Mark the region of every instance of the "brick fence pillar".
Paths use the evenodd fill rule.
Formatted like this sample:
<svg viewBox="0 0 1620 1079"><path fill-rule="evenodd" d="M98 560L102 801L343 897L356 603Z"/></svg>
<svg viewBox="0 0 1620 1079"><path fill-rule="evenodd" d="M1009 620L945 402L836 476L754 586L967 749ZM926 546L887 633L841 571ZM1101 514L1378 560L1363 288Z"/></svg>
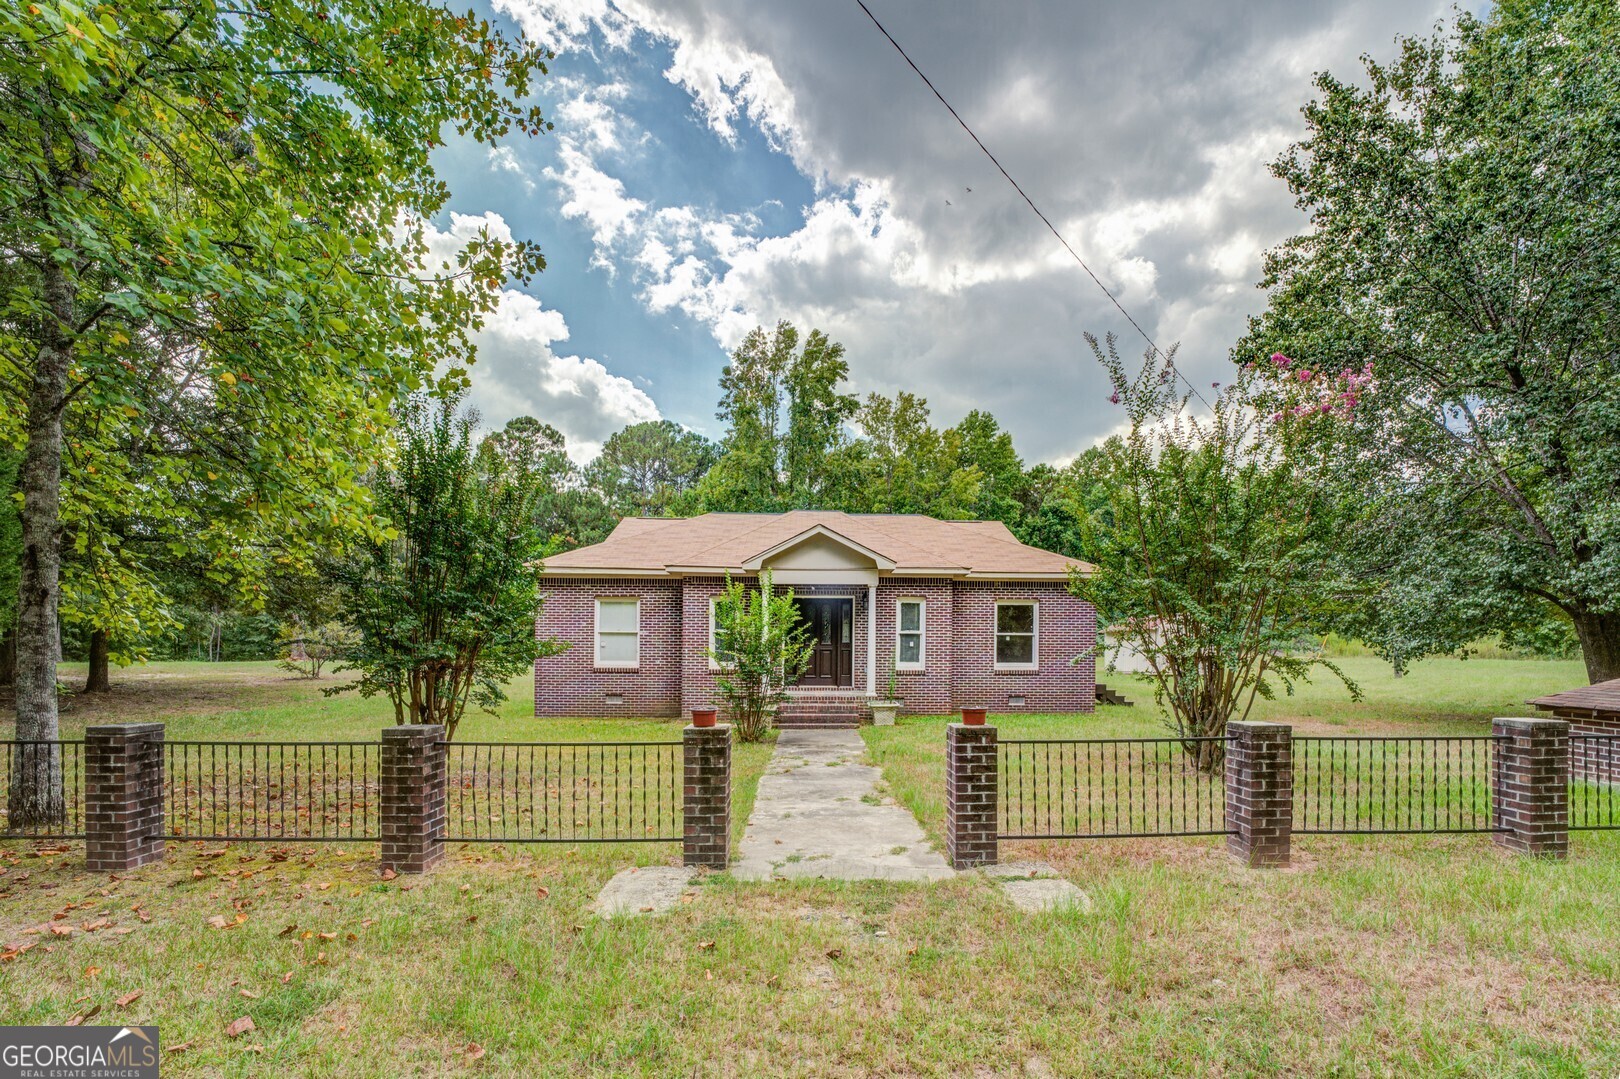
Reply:
<svg viewBox="0 0 1620 1079"><path fill-rule="evenodd" d="M164 852L164 772L163 767L164 725L160 723L91 726L86 728L84 751L86 856L88 868L94 872L124 871L162 859Z"/></svg>
<svg viewBox="0 0 1620 1079"><path fill-rule="evenodd" d="M423 873L444 857L447 768L447 752L444 726L412 724L385 729L382 733L379 782L380 861L383 868L406 873Z"/></svg>
<svg viewBox="0 0 1620 1079"><path fill-rule="evenodd" d="M1568 844L1569 724L1562 719L1498 718L1493 721L1493 734L1498 736L1492 803L1492 819L1496 843L1518 853L1561 859L1567 856Z"/></svg>
<svg viewBox="0 0 1620 1079"><path fill-rule="evenodd" d="M1251 867L1284 866L1289 865L1293 809L1292 731L1289 725L1246 721L1228 723L1225 764L1225 798L1228 852Z"/></svg>
<svg viewBox="0 0 1620 1079"><path fill-rule="evenodd" d="M997 819L998 793L998 734L995 726L952 723L947 726L946 787L946 828L947 856L953 868L962 869L996 863L999 857Z"/></svg>
<svg viewBox="0 0 1620 1079"><path fill-rule="evenodd" d="M732 728L728 723L710 727L685 726L683 733L683 864L690 867L726 868L730 861Z"/></svg>

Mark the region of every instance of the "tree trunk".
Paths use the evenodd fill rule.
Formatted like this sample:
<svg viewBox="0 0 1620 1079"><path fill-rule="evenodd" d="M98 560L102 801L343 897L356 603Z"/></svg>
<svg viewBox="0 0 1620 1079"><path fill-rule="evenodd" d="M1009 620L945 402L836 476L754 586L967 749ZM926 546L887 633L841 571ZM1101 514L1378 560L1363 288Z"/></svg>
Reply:
<svg viewBox="0 0 1620 1079"><path fill-rule="evenodd" d="M107 633L99 628L91 632L89 647L89 670L83 693L111 693L109 670L109 643Z"/></svg>
<svg viewBox="0 0 1620 1079"><path fill-rule="evenodd" d="M18 480L23 493L21 562L17 640L16 732L18 741L54 742L59 736L58 705L56 690L61 558L60 510L63 413L71 364L75 298L73 287L63 267L48 259L42 290L48 307L28 397L27 442ZM13 774L7 805L12 828L57 824L65 819L60 752L53 748L30 754L27 767Z"/></svg>
<svg viewBox="0 0 1620 1079"><path fill-rule="evenodd" d="M1599 614L1583 612L1573 615L1572 619L1581 647L1590 683L1620 678L1620 613Z"/></svg>

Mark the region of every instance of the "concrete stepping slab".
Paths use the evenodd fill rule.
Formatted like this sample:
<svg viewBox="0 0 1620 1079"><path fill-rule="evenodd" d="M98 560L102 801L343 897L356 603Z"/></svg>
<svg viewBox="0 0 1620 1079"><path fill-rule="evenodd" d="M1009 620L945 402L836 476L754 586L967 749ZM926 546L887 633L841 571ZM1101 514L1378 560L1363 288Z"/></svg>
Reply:
<svg viewBox="0 0 1620 1079"><path fill-rule="evenodd" d="M944 857L930 846L920 825L908 810L878 795L880 769L861 763L866 747L856 730L783 730L757 792L754 807L731 873L739 880L807 879L929 881L954 876Z"/></svg>
<svg viewBox="0 0 1620 1079"><path fill-rule="evenodd" d="M1003 880L1000 887L1015 906L1022 911L1033 913L1052 911L1062 908L1077 909L1083 913L1092 913L1093 903L1089 896L1070 881L1060 879L1040 878Z"/></svg>
<svg viewBox="0 0 1620 1079"><path fill-rule="evenodd" d="M605 919L664 913L675 908L697 871L687 867L653 866L626 869L617 873L602 890L593 906L594 913Z"/></svg>
<svg viewBox="0 0 1620 1079"><path fill-rule="evenodd" d="M981 871L985 876L998 880L1047 878L1057 878L1061 876L1057 870L1049 864L1035 861L1017 861L1006 863L1001 863L982 867Z"/></svg>

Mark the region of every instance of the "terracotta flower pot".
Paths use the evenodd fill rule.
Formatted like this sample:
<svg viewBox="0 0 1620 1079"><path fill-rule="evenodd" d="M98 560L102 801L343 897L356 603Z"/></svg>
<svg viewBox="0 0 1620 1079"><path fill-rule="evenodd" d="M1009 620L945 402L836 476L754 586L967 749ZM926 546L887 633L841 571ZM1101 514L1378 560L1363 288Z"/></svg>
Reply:
<svg viewBox="0 0 1620 1079"><path fill-rule="evenodd" d="M693 708L691 715L692 725L699 728L715 727L717 723L718 710L714 708Z"/></svg>
<svg viewBox="0 0 1620 1079"><path fill-rule="evenodd" d="M967 725L984 725L986 721L987 709L983 708L962 708L961 713L962 722Z"/></svg>

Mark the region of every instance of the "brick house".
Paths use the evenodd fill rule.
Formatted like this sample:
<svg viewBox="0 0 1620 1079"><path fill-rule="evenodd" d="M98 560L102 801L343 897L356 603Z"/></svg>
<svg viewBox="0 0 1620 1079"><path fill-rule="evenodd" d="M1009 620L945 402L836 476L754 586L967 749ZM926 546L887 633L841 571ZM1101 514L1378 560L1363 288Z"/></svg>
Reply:
<svg viewBox="0 0 1620 1079"><path fill-rule="evenodd" d="M1569 723L1571 773L1574 778L1607 784L1620 783L1620 678L1606 681L1534 699L1527 703Z"/></svg>
<svg viewBox="0 0 1620 1079"><path fill-rule="evenodd" d="M535 663L536 715L557 717L678 716L718 701L715 666L705 653L712 643L713 603L728 577L751 584L768 568L779 592L791 591L814 646L809 669L777 716L779 725L847 725L869 717L868 699L888 694L891 672L906 714L944 714L969 705L1000 711L1089 712L1095 707L1095 609L1067 591L1069 571L1089 566L1021 543L998 521L941 521L924 516L795 511L778 514L713 513L686 519L625 518L605 541L547 560L537 636L562 640L568 648Z"/></svg>

